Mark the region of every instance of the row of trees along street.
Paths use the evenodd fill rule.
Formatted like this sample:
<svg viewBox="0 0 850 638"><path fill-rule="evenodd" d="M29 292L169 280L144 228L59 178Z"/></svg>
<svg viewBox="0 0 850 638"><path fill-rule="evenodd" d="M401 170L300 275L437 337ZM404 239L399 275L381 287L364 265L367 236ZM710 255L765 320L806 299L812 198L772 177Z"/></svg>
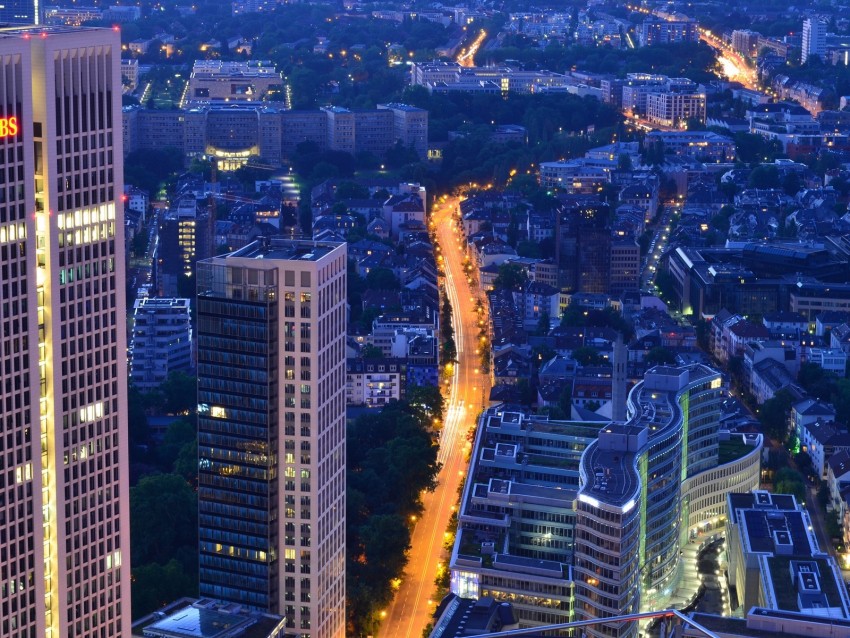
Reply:
<svg viewBox="0 0 850 638"><path fill-rule="evenodd" d="M196 404L196 378L182 373L172 373L158 392L142 393L131 385L128 396L131 486L130 490L132 590L132 616L138 618L182 596L198 596L197 443ZM168 427L162 440L156 443L148 424L148 415L175 415L175 419Z"/></svg>
<svg viewBox="0 0 850 638"><path fill-rule="evenodd" d="M394 582L401 578L406 564L413 523L422 512L421 493L435 487L439 468L434 426L443 422L443 399L438 388L430 386L408 388L406 400L390 402L380 413L364 415L349 423L347 437L347 544L346 563L348 636L359 637L376 634L382 611L391 601L394 591Z"/></svg>

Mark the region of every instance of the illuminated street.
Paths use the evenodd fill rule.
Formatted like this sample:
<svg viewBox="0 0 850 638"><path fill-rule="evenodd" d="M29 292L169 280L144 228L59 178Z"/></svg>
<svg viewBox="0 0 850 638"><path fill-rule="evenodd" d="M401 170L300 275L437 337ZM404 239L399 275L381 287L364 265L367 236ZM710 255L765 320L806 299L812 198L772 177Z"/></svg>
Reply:
<svg viewBox="0 0 850 638"><path fill-rule="evenodd" d="M641 276L641 289L650 292L654 287L655 278L659 263L668 243L672 219L675 212L675 206L664 205L662 216L658 223L650 243L648 252L644 260L644 264Z"/></svg>
<svg viewBox="0 0 850 638"><path fill-rule="evenodd" d="M710 31L705 29L700 29L700 39L714 49L717 55L717 60L722 70L723 75L732 81L740 82L745 88L756 91L761 91L759 85L756 71L735 51Z"/></svg>
<svg viewBox="0 0 850 638"><path fill-rule="evenodd" d="M482 29L476 38L470 45L468 48L462 50L461 54L458 57L457 62L463 67L474 67L475 63L474 58L481 45L486 38L488 34Z"/></svg>
<svg viewBox="0 0 850 638"><path fill-rule="evenodd" d="M457 499L457 492L467 465L466 461L467 435L489 393L489 380L478 371L478 357L475 352L478 329L474 296L463 270L463 250L452 215L458 204L457 197L436 204L432 216L443 258L441 262L445 271L445 286L453 311L453 322L459 362L454 366L438 460L443 464L436 490L423 497L424 511L414 530L405 575L393 602L388 608L379 635L384 638L420 638L438 601L429 600L435 590L434 580L444 558L444 535Z"/></svg>

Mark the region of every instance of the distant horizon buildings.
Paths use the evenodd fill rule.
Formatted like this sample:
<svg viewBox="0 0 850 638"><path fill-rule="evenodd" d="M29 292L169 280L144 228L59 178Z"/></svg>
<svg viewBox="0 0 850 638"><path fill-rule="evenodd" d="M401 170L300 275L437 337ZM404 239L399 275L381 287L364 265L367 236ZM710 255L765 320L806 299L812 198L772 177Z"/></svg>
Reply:
<svg viewBox="0 0 850 638"><path fill-rule="evenodd" d="M130 629L129 469L128 465L125 276L120 125L120 35L113 30L31 26L0 30L0 68L4 79L0 86L0 156L5 176L0 203L0 261L3 270L0 311L4 347L0 360L4 373L0 394L2 408L4 465L0 486L0 589L3 595L0 623L3 635L52 638L129 637Z"/></svg>
<svg viewBox="0 0 850 638"><path fill-rule="evenodd" d="M273 239L257 241L236 252L199 262L197 275L198 357L199 541L200 595L284 616L287 634L303 638L345 638L345 368L347 249L343 243Z"/></svg>
<svg viewBox="0 0 850 638"><path fill-rule="evenodd" d="M337 107L298 111L288 110L281 104L251 102L235 103L216 102L181 110L146 109L135 106L123 108L123 131L126 154L137 150L173 147L179 149L188 160L205 156L217 158L220 170L234 170L253 158L274 165L281 165L292 160L300 143L313 143L320 150L343 151L349 153L371 153L380 159L397 143L416 152L419 158L426 160L428 151L428 111L400 103L379 104L376 109L349 109Z"/></svg>

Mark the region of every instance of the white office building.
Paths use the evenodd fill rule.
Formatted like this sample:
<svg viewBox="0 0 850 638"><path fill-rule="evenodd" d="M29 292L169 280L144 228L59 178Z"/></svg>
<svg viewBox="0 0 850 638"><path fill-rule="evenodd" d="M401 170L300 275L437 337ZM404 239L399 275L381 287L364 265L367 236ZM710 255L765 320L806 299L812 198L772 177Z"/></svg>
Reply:
<svg viewBox="0 0 850 638"><path fill-rule="evenodd" d="M0 398L4 460L0 496L0 582L0 635L38 638L130 637L130 572L124 245L122 189L120 38L117 31L56 26L0 29L0 161L4 175L0 212L0 325L2 335Z"/></svg>
<svg viewBox="0 0 850 638"><path fill-rule="evenodd" d="M134 322L132 334L131 368L130 374L133 385L143 392L157 389L171 372L191 370L193 364L192 349L192 333L190 317L190 300L183 298L141 298L134 303Z"/></svg>

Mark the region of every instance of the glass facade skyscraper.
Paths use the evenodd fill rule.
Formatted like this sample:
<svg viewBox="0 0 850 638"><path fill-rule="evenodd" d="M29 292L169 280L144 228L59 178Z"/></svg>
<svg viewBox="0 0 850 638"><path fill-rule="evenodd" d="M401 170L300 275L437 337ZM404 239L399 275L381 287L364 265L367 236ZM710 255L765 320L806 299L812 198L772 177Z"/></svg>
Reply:
<svg viewBox="0 0 850 638"><path fill-rule="evenodd" d="M345 244L274 239L254 243L234 253L197 263L198 299L199 504L200 594L286 616L287 633L304 638L340 638L344 637L345 477L345 301L347 261Z"/></svg>
<svg viewBox="0 0 850 638"><path fill-rule="evenodd" d="M688 367L657 366L647 371L643 381L633 387L628 400L629 421L602 428L598 440L588 447L582 458L576 507L575 552L575 612L578 620L602 618L662 607L679 582L682 544L687 538L689 495L682 490L688 479L718 465L718 435L722 396L720 373L706 366L697 365ZM637 635L637 626L632 623L614 623L586 628L588 636L625 638Z"/></svg>

